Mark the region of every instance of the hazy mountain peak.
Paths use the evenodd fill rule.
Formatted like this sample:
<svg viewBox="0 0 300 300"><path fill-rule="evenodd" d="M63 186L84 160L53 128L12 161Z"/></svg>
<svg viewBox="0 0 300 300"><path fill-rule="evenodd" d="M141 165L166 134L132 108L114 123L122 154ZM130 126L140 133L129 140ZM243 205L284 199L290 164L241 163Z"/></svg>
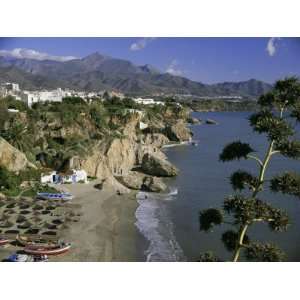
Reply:
<svg viewBox="0 0 300 300"><path fill-rule="evenodd" d="M158 74L161 72L158 69L153 66L149 64L145 64L145 65L140 66L140 69L145 72L152 74Z"/></svg>
<svg viewBox="0 0 300 300"><path fill-rule="evenodd" d="M10 81L19 83L23 89L67 87L79 90L97 91L105 89L114 89L129 94L143 95L155 93L176 94L203 96L229 96L236 95L248 97L257 97L271 88L271 85L255 79L251 79L247 81L235 82L226 82L209 85L187 79L187 78L175 76L167 73L162 73L154 67L148 64L137 66L129 61L110 57L97 52L95 52L83 58L71 60L65 62L55 61L42 61L26 59L18 59L8 60L0 57L0 82Z"/></svg>
<svg viewBox="0 0 300 300"><path fill-rule="evenodd" d="M86 61L88 60L93 61L91 60L96 61L101 61L108 58L108 56L103 55L98 52L95 52L91 54L86 56L83 58L81 59Z"/></svg>

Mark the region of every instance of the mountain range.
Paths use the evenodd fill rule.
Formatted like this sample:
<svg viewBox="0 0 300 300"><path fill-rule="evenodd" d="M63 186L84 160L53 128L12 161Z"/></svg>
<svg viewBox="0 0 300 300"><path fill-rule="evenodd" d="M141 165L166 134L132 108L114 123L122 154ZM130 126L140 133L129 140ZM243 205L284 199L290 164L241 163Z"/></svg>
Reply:
<svg viewBox="0 0 300 300"><path fill-rule="evenodd" d="M248 98L256 98L263 93L271 89L271 85L262 81L251 79L247 81L235 82L227 82L215 84L206 84L198 82L179 76L175 76L168 73L163 73L149 65L139 66L135 65L129 61L114 58L96 53L90 55L80 59L75 59L63 62L59 61L24 59L0 56L0 82L14 82L19 83L22 89L34 90L35 89L47 89L60 87L78 90L94 91L105 90L116 90L131 95L151 95L159 93L204 96L240 96Z"/></svg>

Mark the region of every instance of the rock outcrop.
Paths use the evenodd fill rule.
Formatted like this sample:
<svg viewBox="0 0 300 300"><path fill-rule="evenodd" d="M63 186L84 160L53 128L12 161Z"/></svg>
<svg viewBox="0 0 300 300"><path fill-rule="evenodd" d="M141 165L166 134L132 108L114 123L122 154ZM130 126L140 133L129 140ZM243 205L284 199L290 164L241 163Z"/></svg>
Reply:
<svg viewBox="0 0 300 300"><path fill-rule="evenodd" d="M90 154L85 157L73 157L70 161L70 168L80 168L86 170L89 176L94 176L103 181L103 185L111 185L114 189L123 193L127 192L131 189L138 190L145 190L155 192L165 191L166 186L160 177L177 176L177 169L168 161L166 155L159 149L170 141L166 135L162 133L149 133L137 135L138 118L132 117L124 126L122 131L123 137L102 140L90 149ZM171 127L170 131L177 140L188 140L191 136L190 131L185 128L185 122L181 121Z"/></svg>
<svg viewBox="0 0 300 300"><path fill-rule="evenodd" d="M127 173L132 169L134 165L136 160L135 147L135 143L128 139L120 139L116 138L109 142L108 141L104 141L97 144L91 149L91 154L86 157L73 157L70 161L70 168L80 168L85 169L89 176L94 176L100 179L104 179L112 175L115 176L121 176Z"/></svg>
<svg viewBox="0 0 300 300"><path fill-rule="evenodd" d="M25 154L20 151L7 142L6 140L1 137L0 138L0 166L6 168L10 171L14 172L18 172L27 168L36 168L36 166L27 160Z"/></svg>
<svg viewBox="0 0 300 300"><path fill-rule="evenodd" d="M201 121L197 118L193 117L189 117L187 120L187 122L194 125L199 124L201 124Z"/></svg>
<svg viewBox="0 0 300 300"><path fill-rule="evenodd" d="M191 131L187 128L185 123L183 120L179 120L178 122L172 125L170 125L166 126L165 131L167 137L172 141L179 141L177 142L185 141L189 141L192 136L192 135Z"/></svg>
<svg viewBox="0 0 300 300"><path fill-rule="evenodd" d="M151 176L146 176L143 185L143 189L144 189L151 192L161 192L166 190L167 188L167 187L163 181L160 178Z"/></svg>
<svg viewBox="0 0 300 300"><path fill-rule="evenodd" d="M144 144L151 145L154 147L160 148L164 145L168 144L170 142L168 138L163 134L159 133L149 133L145 135L143 139Z"/></svg>
<svg viewBox="0 0 300 300"><path fill-rule="evenodd" d="M207 119L205 123L211 125L218 125L218 121L217 123L216 121L211 119Z"/></svg>
<svg viewBox="0 0 300 300"><path fill-rule="evenodd" d="M134 171L130 171L127 175L118 177L117 178L122 184L131 189L138 190L143 190L153 192L160 192L166 190L166 186L160 178L147 175L144 174L139 172Z"/></svg>
<svg viewBox="0 0 300 300"><path fill-rule="evenodd" d="M143 172L150 175L164 177L170 177L175 176L179 173L176 167L172 165L169 161L160 158L160 157L152 155L148 153L144 155L142 162L141 168Z"/></svg>

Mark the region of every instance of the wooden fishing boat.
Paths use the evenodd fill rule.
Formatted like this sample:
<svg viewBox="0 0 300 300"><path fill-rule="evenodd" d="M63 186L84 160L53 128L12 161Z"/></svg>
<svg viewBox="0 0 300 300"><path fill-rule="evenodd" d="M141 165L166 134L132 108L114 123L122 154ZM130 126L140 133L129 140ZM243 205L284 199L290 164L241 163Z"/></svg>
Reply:
<svg viewBox="0 0 300 300"><path fill-rule="evenodd" d="M34 235L29 236L21 235L17 235L16 240L17 242L23 246L31 245L35 244L34 245L48 246L50 244L57 245L58 241L59 243L58 239L51 239L51 240L43 238L42 237L38 235L34 236Z"/></svg>
<svg viewBox="0 0 300 300"><path fill-rule="evenodd" d="M10 243L12 240L5 238L0 238L0 246Z"/></svg>
<svg viewBox="0 0 300 300"><path fill-rule="evenodd" d="M24 248L24 252L28 253L26 254L37 255L59 255L64 253L70 250L71 246L71 244L69 243L61 243L53 246L51 245L47 246L35 245L28 245Z"/></svg>
<svg viewBox="0 0 300 300"><path fill-rule="evenodd" d="M64 201L72 200L74 198L72 194L68 193L48 193L40 192L42 193L37 193L36 199L47 200L66 200Z"/></svg>
<svg viewBox="0 0 300 300"><path fill-rule="evenodd" d="M34 256L26 254L14 253L13 252L6 260L6 261L11 262L44 262L48 261L48 257L45 255L40 255Z"/></svg>
<svg viewBox="0 0 300 300"><path fill-rule="evenodd" d="M6 261L11 262L34 262L34 260L33 256L25 254L23 254L13 253L13 254L9 256L6 260Z"/></svg>

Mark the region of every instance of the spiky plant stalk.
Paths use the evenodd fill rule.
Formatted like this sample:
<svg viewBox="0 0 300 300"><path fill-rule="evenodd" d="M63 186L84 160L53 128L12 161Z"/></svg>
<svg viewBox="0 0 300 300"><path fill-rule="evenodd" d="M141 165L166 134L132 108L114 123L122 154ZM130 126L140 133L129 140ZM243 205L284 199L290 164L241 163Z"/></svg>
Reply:
<svg viewBox="0 0 300 300"><path fill-rule="evenodd" d="M298 79L294 77L292 77L277 81L272 91L266 94L261 96L258 102L261 111L250 116L250 124L255 132L266 135L268 139L268 147L263 160L253 154L254 151L249 144L238 141L232 143L226 146L220 155L220 160L224 162L242 158L255 160L258 165L258 175L257 177L245 171L240 170L231 175L231 183L234 190L242 190L248 187L251 191L251 195L247 197L240 194L228 197L224 202L223 210L215 209L210 209L200 212L200 229L206 231L210 230L213 225L219 225L224 222L225 213L233 219L232 226L237 227L237 231L228 231L223 234L222 240L228 250L233 251L233 256L232 261L236 262L240 259L241 251L245 250L246 257L250 260L277 261L283 259L283 252L273 244L263 244L256 242L251 242L247 235L247 231L252 224L259 222L265 222L270 226L271 230L278 231L286 230L289 223L288 216L284 211L274 208L268 203L257 198L258 194L263 190L266 181L265 174L273 155L278 154L295 159L300 158L300 141L294 139L295 129L290 122L291 118L300 123L300 83ZM271 181L271 190L300 197L300 175L289 172L282 175L276 176ZM203 262L207 256L211 258L211 252L210 255L201 255Z"/></svg>

